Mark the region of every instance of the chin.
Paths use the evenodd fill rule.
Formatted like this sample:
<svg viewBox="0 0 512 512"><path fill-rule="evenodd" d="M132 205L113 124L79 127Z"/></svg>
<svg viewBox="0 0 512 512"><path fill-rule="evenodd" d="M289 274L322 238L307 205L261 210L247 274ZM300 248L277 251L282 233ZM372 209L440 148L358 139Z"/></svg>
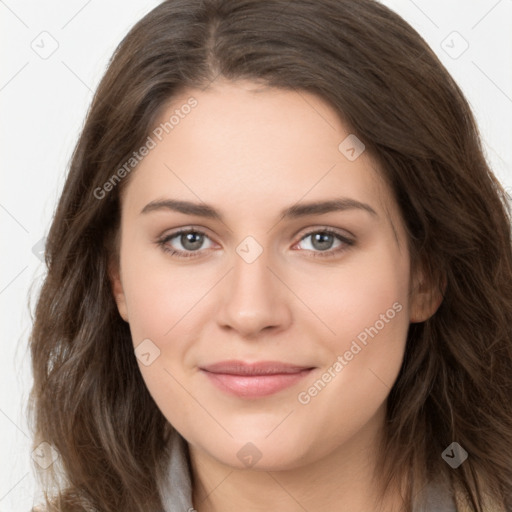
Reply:
<svg viewBox="0 0 512 512"><path fill-rule="evenodd" d="M199 444L203 450L207 452L221 463L237 469L251 469L265 471L277 471L294 469L306 464L308 448L304 443L303 436L292 437L286 434L281 437L273 433L268 436L268 432L251 435L250 430L238 435L232 431L233 439L226 435L221 439L206 438L204 443L194 443L195 445Z"/></svg>

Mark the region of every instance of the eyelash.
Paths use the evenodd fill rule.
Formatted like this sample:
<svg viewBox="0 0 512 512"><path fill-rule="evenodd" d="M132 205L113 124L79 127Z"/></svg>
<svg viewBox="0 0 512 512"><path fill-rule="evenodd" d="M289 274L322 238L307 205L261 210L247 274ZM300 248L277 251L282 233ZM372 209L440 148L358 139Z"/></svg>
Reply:
<svg viewBox="0 0 512 512"><path fill-rule="evenodd" d="M319 251L315 251L305 250L313 253L312 257L328 258L336 256L347 250L354 245L354 241L347 238L341 235L336 231L330 228L321 228L307 233L298 241L300 242L312 235L320 233L333 235L346 245L333 250ZM200 230L187 228L162 237L156 241L157 245L166 253L181 258L190 258L196 257L203 251L181 251L169 248L167 244L169 241L183 234L193 233L203 235L209 239L208 235Z"/></svg>

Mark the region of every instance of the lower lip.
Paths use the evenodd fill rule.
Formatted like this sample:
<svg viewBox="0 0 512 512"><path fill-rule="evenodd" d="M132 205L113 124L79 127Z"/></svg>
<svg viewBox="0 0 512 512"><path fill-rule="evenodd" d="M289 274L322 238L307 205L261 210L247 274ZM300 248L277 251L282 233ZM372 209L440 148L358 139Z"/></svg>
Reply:
<svg viewBox="0 0 512 512"><path fill-rule="evenodd" d="M229 394L244 398L259 398L274 394L299 382L311 373L313 369L308 369L300 372L288 374L256 375L250 376L214 373L205 370L201 370L217 388Z"/></svg>

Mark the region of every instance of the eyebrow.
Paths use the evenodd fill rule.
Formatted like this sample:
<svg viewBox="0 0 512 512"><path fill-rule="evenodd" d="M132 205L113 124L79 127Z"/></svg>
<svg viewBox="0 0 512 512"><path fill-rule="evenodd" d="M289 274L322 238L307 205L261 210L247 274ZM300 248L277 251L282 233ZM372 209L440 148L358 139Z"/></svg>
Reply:
<svg viewBox="0 0 512 512"><path fill-rule="evenodd" d="M379 217L377 213L370 205L353 199L341 197L330 200L296 204L281 211L281 217L287 219L294 219L311 215L319 215L337 211L358 210L365 211L373 216ZM150 212L165 210L175 211L180 213L208 218L216 220L223 221L223 215L213 207L205 203L196 203L188 201L171 199L150 201L141 211L141 214L146 214Z"/></svg>

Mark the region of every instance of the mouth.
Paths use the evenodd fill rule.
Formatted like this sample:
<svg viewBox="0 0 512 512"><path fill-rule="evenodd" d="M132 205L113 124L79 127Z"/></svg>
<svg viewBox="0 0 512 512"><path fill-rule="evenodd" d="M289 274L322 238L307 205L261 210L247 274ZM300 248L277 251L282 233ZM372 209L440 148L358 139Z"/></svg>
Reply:
<svg viewBox="0 0 512 512"><path fill-rule="evenodd" d="M200 371L207 377L212 384L225 393L242 398L259 398L274 394L298 383L313 371L314 367L302 366L272 361L263 361L249 364L242 361L224 361L211 365L201 367Z"/></svg>

